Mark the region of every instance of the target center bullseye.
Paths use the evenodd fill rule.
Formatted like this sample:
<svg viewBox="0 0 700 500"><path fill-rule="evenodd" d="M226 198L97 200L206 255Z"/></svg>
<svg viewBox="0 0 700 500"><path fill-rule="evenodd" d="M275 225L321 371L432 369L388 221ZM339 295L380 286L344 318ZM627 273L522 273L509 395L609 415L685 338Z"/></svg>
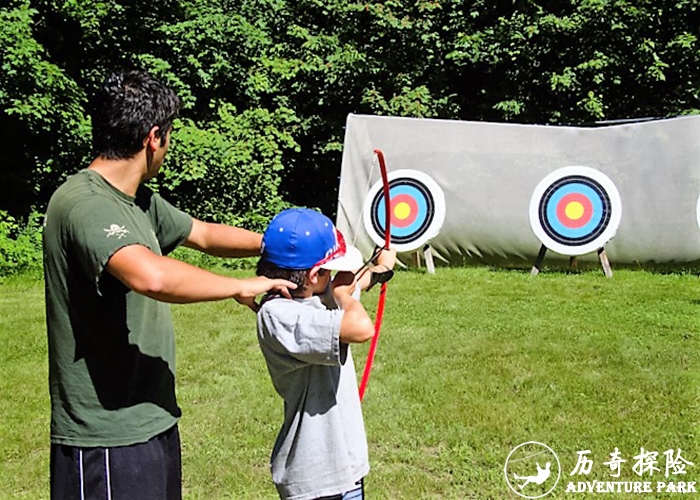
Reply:
<svg viewBox="0 0 700 500"><path fill-rule="evenodd" d="M568 218L572 220L577 220L581 218L584 214L585 210L583 204L577 201L573 201L568 204L565 209L565 213Z"/></svg>
<svg viewBox="0 0 700 500"><path fill-rule="evenodd" d="M410 216L411 212L411 208L409 204L405 202L400 202L395 205L394 210L394 215L397 219L401 220L405 220Z"/></svg>

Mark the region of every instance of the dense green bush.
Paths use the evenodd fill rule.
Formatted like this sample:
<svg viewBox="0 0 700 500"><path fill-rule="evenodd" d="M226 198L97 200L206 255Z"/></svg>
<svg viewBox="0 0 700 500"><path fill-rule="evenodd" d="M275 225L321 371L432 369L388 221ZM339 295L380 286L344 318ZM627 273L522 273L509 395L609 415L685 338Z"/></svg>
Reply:
<svg viewBox="0 0 700 500"><path fill-rule="evenodd" d="M156 181L168 198L175 201L181 209L200 219L242 226L259 231L263 230L272 216L287 206L278 192L284 150L298 148L292 137L285 129L288 124L294 124L294 115L288 110L281 109L273 113L263 109L247 110L239 114L230 103L217 103L217 118L198 126L191 120L178 120L175 126L172 143L163 171Z"/></svg>
<svg viewBox="0 0 700 500"><path fill-rule="evenodd" d="M0 278L6 276L23 272L37 272L41 270L42 262L41 223L43 217L34 211L25 223L21 223L4 211L0 210Z"/></svg>

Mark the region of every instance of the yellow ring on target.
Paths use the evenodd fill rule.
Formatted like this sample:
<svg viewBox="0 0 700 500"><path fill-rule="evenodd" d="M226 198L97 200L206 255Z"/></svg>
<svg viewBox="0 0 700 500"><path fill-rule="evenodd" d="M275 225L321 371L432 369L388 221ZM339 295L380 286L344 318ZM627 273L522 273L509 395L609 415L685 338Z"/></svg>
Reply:
<svg viewBox="0 0 700 500"><path fill-rule="evenodd" d="M394 208L394 214L397 219L402 220L407 219L410 215L411 209L409 204L405 202L399 202Z"/></svg>
<svg viewBox="0 0 700 500"><path fill-rule="evenodd" d="M577 201L570 202L565 208L565 213L568 218L572 220L577 220L581 218L584 214L584 205Z"/></svg>

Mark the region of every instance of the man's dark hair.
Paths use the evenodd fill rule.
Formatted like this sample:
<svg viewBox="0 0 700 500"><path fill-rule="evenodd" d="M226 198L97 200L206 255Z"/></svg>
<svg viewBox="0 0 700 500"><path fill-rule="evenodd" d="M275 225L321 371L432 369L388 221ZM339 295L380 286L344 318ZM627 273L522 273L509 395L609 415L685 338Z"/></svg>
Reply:
<svg viewBox="0 0 700 500"><path fill-rule="evenodd" d="M296 290L290 290L290 294L294 297L301 296L305 286L305 278L309 269L303 270L294 270L281 268L271 263L265 259L262 258L257 262L256 275L260 276L264 276L271 279L285 279L297 285Z"/></svg>
<svg viewBox="0 0 700 500"><path fill-rule="evenodd" d="M181 106L181 101L174 91L142 70L127 70L110 75L91 101L90 112L92 123L92 142L94 155L111 159L124 159L131 158L143 148L143 141L153 126L158 126L162 145L165 143L166 137Z"/></svg>

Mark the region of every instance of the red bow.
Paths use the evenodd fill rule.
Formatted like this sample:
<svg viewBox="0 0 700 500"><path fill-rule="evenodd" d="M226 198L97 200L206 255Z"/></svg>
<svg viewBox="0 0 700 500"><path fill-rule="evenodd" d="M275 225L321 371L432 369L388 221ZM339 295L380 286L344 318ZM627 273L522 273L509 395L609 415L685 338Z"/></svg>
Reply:
<svg viewBox="0 0 700 500"><path fill-rule="evenodd" d="M371 342L359 390L360 401L362 401L369 379L375 355L383 317L386 296L387 282L382 282L378 302L374 328L375 332ZM385 202L385 236L384 248L389 250L391 239L390 233L391 219L390 192L388 178L384 156L381 150L375 148L374 152L378 157L383 185L383 191Z"/></svg>

